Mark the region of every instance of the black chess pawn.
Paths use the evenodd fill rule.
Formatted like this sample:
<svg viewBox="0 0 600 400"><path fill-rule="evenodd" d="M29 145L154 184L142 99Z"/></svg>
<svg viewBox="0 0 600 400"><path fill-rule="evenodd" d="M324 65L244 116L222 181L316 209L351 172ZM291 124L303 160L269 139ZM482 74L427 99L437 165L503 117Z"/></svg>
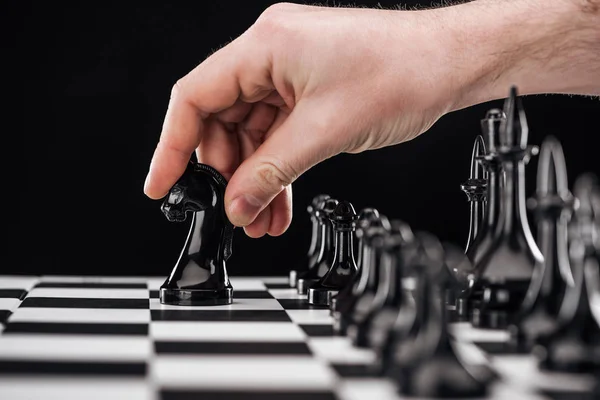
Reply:
<svg viewBox="0 0 600 400"><path fill-rule="evenodd" d="M380 260L381 252L376 250L373 245L374 240L378 237L388 235L391 229L391 224L385 216L381 215L379 219L370 224L364 224L355 232L361 244L360 267L361 265L360 280L356 283L356 287L351 296L345 297L336 301L333 315L334 321L333 327L336 334L341 335L347 334L347 330L354 320L354 316L357 306L364 297L371 298L377 290L377 286L379 282L379 270L377 267Z"/></svg>
<svg viewBox="0 0 600 400"><path fill-rule="evenodd" d="M559 314L559 328L550 334L538 337L538 346L533 350L540 360L540 368L544 370L577 373L587 373L600 376L600 311L594 303L595 299L600 298L600 250L597 246L597 236L600 232L600 209L594 210L594 198L600 198L600 192L593 187L594 183L587 175L576 181L574 192L579 202L574 221L575 228L570 239L570 259L575 285L567 287Z"/></svg>
<svg viewBox="0 0 600 400"><path fill-rule="evenodd" d="M432 235L419 234L417 239L420 243L422 255L419 262L420 268L416 268L417 276L417 284L415 296L418 300L417 313L421 315L422 322L418 333L414 340L399 347L395 356L396 365L392 376L398 383L400 393L405 396L435 398L470 398L487 396L490 385L495 378L495 374L488 368L481 365L474 366L467 363L456 352L448 331L448 319L444 295L445 288L449 283L451 277L444 260L445 255L443 246Z"/></svg>
<svg viewBox="0 0 600 400"><path fill-rule="evenodd" d="M363 255L365 252L366 242L364 239L364 234L365 230L372 226L387 226L389 223L385 217L380 216L379 212L373 208L365 208L360 211L357 220L355 234L358 244L357 258L356 259L358 272L354 276L353 281L335 296L331 300L330 308L332 317L336 318L336 314L342 310L347 308L347 303L352 302L355 297L360 294L366 285L366 277L363 279Z"/></svg>
<svg viewBox="0 0 600 400"><path fill-rule="evenodd" d="M357 215L352 204L346 201L341 201L336 207L330 218L332 223L335 236L334 253L334 257L326 274L316 283L309 288L308 293L308 303L314 305L329 306L332 297L338 294L343 289L350 284L358 270L354 257L354 249L353 242Z"/></svg>
<svg viewBox="0 0 600 400"><path fill-rule="evenodd" d="M536 146L527 146L528 132L527 123L521 100L517 95L516 88L512 87L509 96L505 102L506 119L500 130L500 145L495 152L502 166L505 183L501 195L500 223L494 229L493 239L486 251L480 258L475 260L475 269L470 285L474 293L483 293L478 305L472 307L471 318L473 325L485 328L506 328L518 312L528 289L535 265L543 262L543 257L532 236L527 218L525 192L525 165L538 150Z"/></svg>
<svg viewBox="0 0 600 400"><path fill-rule="evenodd" d="M295 288L297 284L298 274L308 270L315 262L319 254L319 244L321 243L322 231L318 218L316 216L316 210L320 203L330 198L330 196L325 194L319 194L312 199L311 204L308 205L307 212L309 215L311 223L311 239L308 251L305 257L300 258L295 268L291 269L289 275L289 283L290 287Z"/></svg>
<svg viewBox="0 0 600 400"><path fill-rule="evenodd" d="M530 199L529 206L534 210L538 231L537 239L545 260L536 264L530 285L520 310L510 328L513 344L527 351L540 335L551 333L556 327L560 309L566 289L574 284L568 253L568 222L575 207L576 203L568 188L566 165L561 145L555 137L547 137L542 144L538 166L536 197Z"/></svg>
<svg viewBox="0 0 600 400"><path fill-rule="evenodd" d="M162 204L161 210L169 221L183 222L188 213L192 213L191 227L185 243L175 267L160 289L160 300L161 304L180 305L208 305L231 304L233 292L226 269L226 262L232 252L233 225L228 220L224 210L224 195L227 182L220 173L208 165L190 162L185 172L170 190Z"/></svg>
<svg viewBox="0 0 600 400"><path fill-rule="evenodd" d="M485 203L483 219L478 226L477 233L468 243L465 253L470 260L473 267L480 263L482 257L492 245L497 228L500 224L501 196L501 191L503 184L502 166L496 153L496 149L499 145L499 129L506 117L500 109L490 109L481 121L482 130L487 147L486 152L475 157L479 164L483 167L486 178L486 186ZM481 291L474 292L470 286L477 271L457 269L453 273L457 282L456 295L456 313L461 320L468 317L470 307L473 302L479 301L482 295ZM479 150L480 154L483 147L480 144Z"/></svg>
<svg viewBox="0 0 600 400"><path fill-rule="evenodd" d="M400 306L403 302L403 295L402 280L403 276L401 260L396 255L404 248L411 245L414 239L413 233L409 225L399 220L392 220L391 225L391 231L388 235L375 237L372 242L372 247L376 253L382 254L376 267L380 270L377 276L379 281L376 286L376 290L372 297L364 297L360 300L354 314L352 329L348 331L354 345L358 347L370 347L369 334L385 334L392 324L400 311ZM379 325L374 327L376 319ZM380 324L386 324L385 328ZM363 305L361 300L365 300ZM373 328L377 332L372 332Z"/></svg>
<svg viewBox="0 0 600 400"><path fill-rule="evenodd" d="M385 280L388 284L387 294L382 306L374 315L366 336L368 345L377 355L379 362L375 365L377 373L381 373L384 366L382 362L383 354L394 330L402 328L406 333L408 324L414 322L414 310L411 306L410 297L405 287L405 266L413 256L416 247L413 233L409 226L394 219L393 225L403 225L403 227L392 229L396 232L383 239L384 253L382 257L383 271L385 275L390 274L390 278Z"/></svg>
<svg viewBox="0 0 600 400"><path fill-rule="evenodd" d="M320 280L328 270L334 256L334 239L333 226L330 217L338 204L337 200L330 198L319 203L315 211L315 216L318 221L321 230L320 241L318 245L317 256L307 270L299 275L296 286L299 294L307 294L309 287Z"/></svg>

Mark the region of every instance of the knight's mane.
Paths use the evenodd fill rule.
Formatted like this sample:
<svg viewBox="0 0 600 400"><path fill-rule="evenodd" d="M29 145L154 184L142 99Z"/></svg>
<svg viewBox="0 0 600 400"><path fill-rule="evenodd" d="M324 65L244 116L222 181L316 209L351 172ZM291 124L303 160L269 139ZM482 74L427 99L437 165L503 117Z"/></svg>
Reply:
<svg viewBox="0 0 600 400"><path fill-rule="evenodd" d="M206 164L198 163L194 163L194 169L196 170L200 170L206 172L210 175L221 185L222 185L224 189L226 187L228 182L227 181L216 169Z"/></svg>

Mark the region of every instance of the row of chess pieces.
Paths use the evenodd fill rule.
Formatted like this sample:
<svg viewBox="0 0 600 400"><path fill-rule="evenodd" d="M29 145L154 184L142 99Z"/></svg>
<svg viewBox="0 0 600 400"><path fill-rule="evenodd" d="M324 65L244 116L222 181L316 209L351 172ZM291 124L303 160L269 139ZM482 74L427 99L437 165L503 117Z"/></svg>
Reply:
<svg viewBox="0 0 600 400"><path fill-rule="evenodd" d="M290 272L290 284L307 297L308 304L330 308L336 334L349 336L355 346L370 348L378 355L372 372L395 380L402 395L430 397L479 397L487 395L490 385L499 378L489 365L468 363L455 352L455 343L448 331L448 321L468 321L478 328L507 329L511 339L503 345L507 352L535 353L541 370L600 376L600 207L600 187L593 173L577 178L572 195L568 187L566 165L560 143L553 137L546 138L539 149L527 144L527 123L521 102L513 88L502 110L490 110L482 122L484 136L476 139L473 151L470 179L460 187L467 194L471 210L470 231L465 250L444 242L427 232L414 232L401 220L390 220L371 207L356 213L351 203L320 195L315 197L308 209L312 224L312 240L303 266ZM525 167L532 156L539 154L536 195L527 202L525 196ZM527 205L535 217L537 236L534 240L527 218ZM600 391L600 381L594 390Z"/></svg>

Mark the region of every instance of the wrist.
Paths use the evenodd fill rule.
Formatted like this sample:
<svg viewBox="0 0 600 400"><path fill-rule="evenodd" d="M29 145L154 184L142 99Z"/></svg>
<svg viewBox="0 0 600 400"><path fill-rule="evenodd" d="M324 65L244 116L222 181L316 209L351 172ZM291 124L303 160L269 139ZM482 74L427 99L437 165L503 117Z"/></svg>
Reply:
<svg viewBox="0 0 600 400"><path fill-rule="evenodd" d="M506 97L510 85L517 85L520 94L559 93L600 95L600 5L595 9L586 6L598 0L555 0L551 1L527 0L500 1L494 0L478 0L470 3L429 11L437 21L437 36L452 84L451 92L450 109L455 110L492 100Z"/></svg>

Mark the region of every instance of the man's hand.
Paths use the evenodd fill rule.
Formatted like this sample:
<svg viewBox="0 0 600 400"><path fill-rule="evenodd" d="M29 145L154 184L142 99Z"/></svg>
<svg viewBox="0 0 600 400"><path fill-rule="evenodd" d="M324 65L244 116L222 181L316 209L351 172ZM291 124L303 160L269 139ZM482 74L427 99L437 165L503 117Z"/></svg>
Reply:
<svg viewBox="0 0 600 400"><path fill-rule="evenodd" d="M576 79L564 79L554 88L551 65L546 75L522 69L545 65L538 59L527 60L523 54L522 41L543 46L551 31L563 19L572 24L576 8L570 0L558 0L534 18L530 14L535 5L543 5L541 0L482 1L437 10L407 11L333 8L280 4L271 7L241 36L209 57L174 86L159 143L155 152L145 186L145 193L152 198L162 198L182 173L192 153L196 151L199 161L215 167L229 179L225 200L227 214L233 225L244 226L248 236L281 235L291 223L291 184L298 176L317 163L342 152L354 153L408 141L425 131L444 113L480 102L506 96L509 84L518 84L521 94L549 91L575 92L600 90L584 84L591 79L580 74ZM526 22L533 31L519 35L517 28ZM570 10L563 18L560 12Z"/></svg>

